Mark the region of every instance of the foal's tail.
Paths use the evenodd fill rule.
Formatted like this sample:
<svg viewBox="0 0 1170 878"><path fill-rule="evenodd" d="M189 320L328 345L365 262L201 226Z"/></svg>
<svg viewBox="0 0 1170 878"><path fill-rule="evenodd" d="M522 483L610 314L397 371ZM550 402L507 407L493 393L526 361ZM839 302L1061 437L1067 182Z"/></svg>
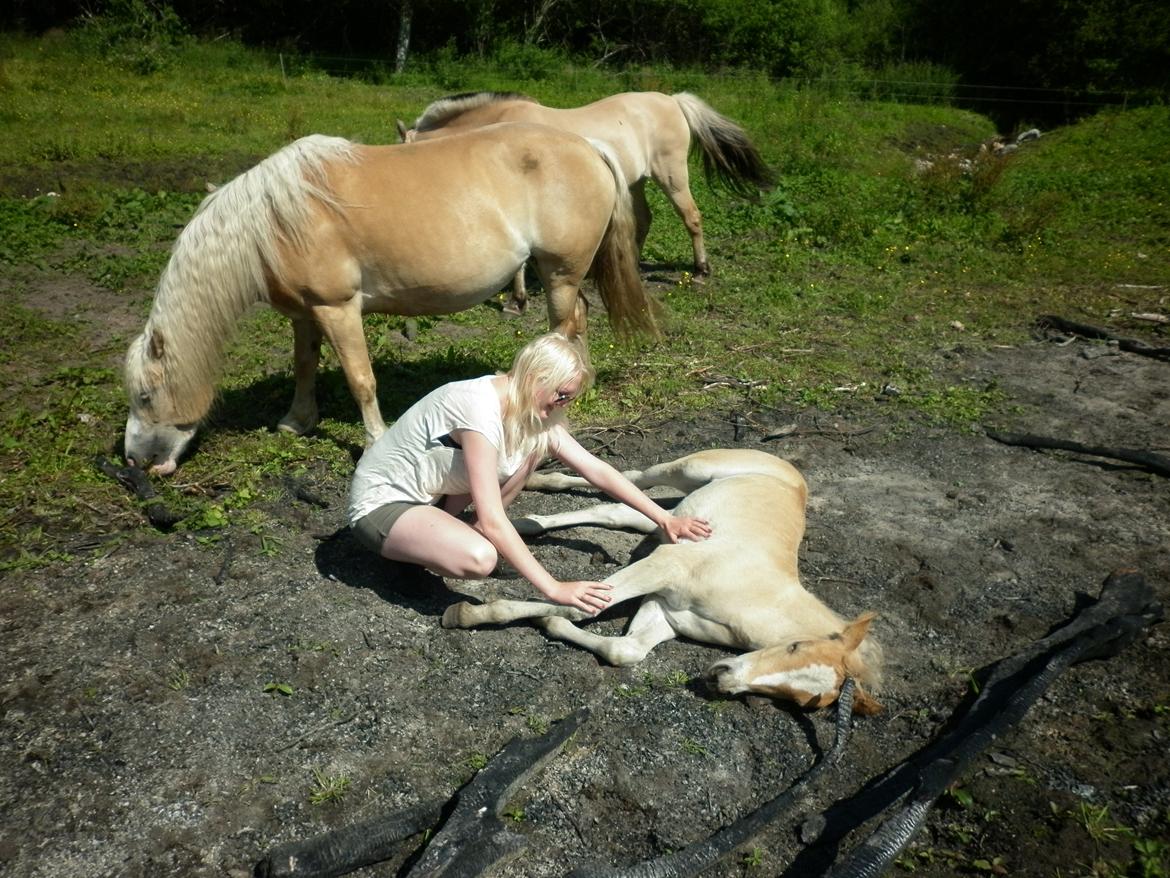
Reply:
<svg viewBox="0 0 1170 878"><path fill-rule="evenodd" d="M614 179L615 191L615 203L610 221L593 261L592 274L614 330L621 335L646 333L656 337L660 334L657 321L661 309L659 303L649 296L642 282L638 264L639 250L636 237L636 226L630 191L616 158L608 146L590 138L591 143L604 159Z"/></svg>
<svg viewBox="0 0 1170 878"><path fill-rule="evenodd" d="M742 127L716 111L701 99L690 93L682 92L671 96L685 117L694 140L692 145L701 153L705 172L709 182L717 178L732 191L743 196L755 196L761 190L771 190L776 184L775 174L766 164Z"/></svg>

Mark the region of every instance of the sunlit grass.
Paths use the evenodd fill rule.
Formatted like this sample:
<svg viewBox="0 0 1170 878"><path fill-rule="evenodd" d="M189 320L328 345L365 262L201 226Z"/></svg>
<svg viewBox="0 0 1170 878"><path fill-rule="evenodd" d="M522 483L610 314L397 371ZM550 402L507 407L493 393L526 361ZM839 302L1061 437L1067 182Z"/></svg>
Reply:
<svg viewBox="0 0 1170 878"><path fill-rule="evenodd" d="M0 40L0 235L0 347L23 368L5 370L6 407L0 414L0 566L34 566L118 537L142 520L138 502L95 470L96 454L117 456L126 410L116 363L129 340L120 336L94 347L78 321L32 308L33 282L44 271L112 292L142 314L173 240L203 196L205 181L221 182L303 133L323 132L374 143L392 141L395 118L412 121L430 100L452 91L485 88L526 92L551 105L572 106L627 89L695 92L743 125L780 177L777 189L750 202L711 188L693 162L691 186L701 208L714 277L702 284L690 278L690 239L657 187L646 187L655 219L643 256L648 281L664 305L664 335L658 339L618 341L595 308L589 336L598 385L574 407L573 420L584 433L603 428L649 429L668 417L749 415L763 424L804 408L845 409L881 401L881 415L970 430L1011 403L999 388L959 383L938 367L940 352L1022 343L1039 313L1121 322L1132 312L1164 310L1165 278L1170 276L1170 109L1154 108L1104 115L1045 135L1005 160L987 160L969 174L945 163L917 174L913 159L968 154L995 132L986 118L944 107L867 103L748 75L645 69L617 75L569 66L538 81L511 78L481 63L435 65L430 75L382 76L377 84L325 75L304 59L255 54L231 43L181 45L167 64L146 75L84 51L68 36L36 40L8 36ZM281 474L315 474L345 484L363 440L358 414L332 351L325 350L318 390L323 422L311 437L293 437L272 431L291 399L291 329L275 312L259 308L240 324L198 452L159 491L189 529L255 519L263 502L275 500ZM548 326L540 291L522 318L503 318L499 298L455 315L430 318L371 317L365 323L383 411L389 420L442 382L506 368L519 345ZM77 537L80 522L103 522L98 533ZM402 205L403 222L422 205Z"/></svg>

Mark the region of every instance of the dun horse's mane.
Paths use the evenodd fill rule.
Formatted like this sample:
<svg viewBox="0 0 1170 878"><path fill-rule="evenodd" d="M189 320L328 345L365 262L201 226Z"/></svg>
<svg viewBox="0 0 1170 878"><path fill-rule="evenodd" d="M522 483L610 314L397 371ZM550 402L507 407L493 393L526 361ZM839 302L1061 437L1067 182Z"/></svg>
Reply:
<svg viewBox="0 0 1170 878"><path fill-rule="evenodd" d="M175 412L187 415L185 420L196 421L206 414L208 387L217 379L226 341L231 338L238 320L253 304L267 299L269 278L280 275L279 245L301 245L314 202L337 206L324 177L327 163L353 160L354 144L341 138L313 135L295 141L208 195L178 237L161 276L139 350L150 346L146 343L156 331L163 338L165 387ZM133 357L127 361L128 378L143 365L132 362Z"/></svg>
<svg viewBox="0 0 1170 878"><path fill-rule="evenodd" d="M468 111L493 103L508 101L523 101L536 103L535 99L521 93L507 92L481 91L461 93L440 98L429 105L418 118L413 126L416 131L424 131L439 127L451 119Z"/></svg>

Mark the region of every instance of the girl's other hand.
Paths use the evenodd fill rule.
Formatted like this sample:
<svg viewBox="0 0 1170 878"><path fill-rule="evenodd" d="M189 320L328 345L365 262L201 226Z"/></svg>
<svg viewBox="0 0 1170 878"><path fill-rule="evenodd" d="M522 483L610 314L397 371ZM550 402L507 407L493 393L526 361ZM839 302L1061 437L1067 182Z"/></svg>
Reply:
<svg viewBox="0 0 1170 878"><path fill-rule="evenodd" d="M709 524L705 519L690 517L669 516L666 522L663 526L663 530L670 543L676 543L681 540L694 541L704 540L711 536L712 530Z"/></svg>

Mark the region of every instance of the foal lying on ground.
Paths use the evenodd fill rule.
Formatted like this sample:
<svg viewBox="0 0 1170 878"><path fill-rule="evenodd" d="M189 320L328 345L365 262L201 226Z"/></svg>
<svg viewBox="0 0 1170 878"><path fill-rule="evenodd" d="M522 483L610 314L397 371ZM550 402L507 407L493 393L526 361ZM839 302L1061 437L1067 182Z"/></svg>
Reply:
<svg viewBox="0 0 1170 878"><path fill-rule="evenodd" d="M615 666L639 662L656 645L680 635L696 640L751 651L713 664L706 674L716 688L725 693L755 692L815 709L834 703L846 676L858 682L854 711L871 715L882 708L862 687L876 687L880 680L881 648L867 633L873 612L847 622L801 586L798 574L798 550L804 529L807 489L804 479L791 464L762 451L724 449L699 452L628 475L640 487L669 486L687 493L675 512L708 519L714 534L703 542L659 545L650 555L609 576L613 605L636 596L644 599L622 637L595 636L572 623L588 617L574 608L533 601L500 600L478 605L462 602L448 608L442 619L444 627L468 627L531 619L553 636L593 651ZM522 535L537 535L553 529L584 525L654 531L651 521L623 504L605 504L591 508L546 516L534 515L514 521ZM585 485L578 477L537 473L526 487L559 491Z"/></svg>

